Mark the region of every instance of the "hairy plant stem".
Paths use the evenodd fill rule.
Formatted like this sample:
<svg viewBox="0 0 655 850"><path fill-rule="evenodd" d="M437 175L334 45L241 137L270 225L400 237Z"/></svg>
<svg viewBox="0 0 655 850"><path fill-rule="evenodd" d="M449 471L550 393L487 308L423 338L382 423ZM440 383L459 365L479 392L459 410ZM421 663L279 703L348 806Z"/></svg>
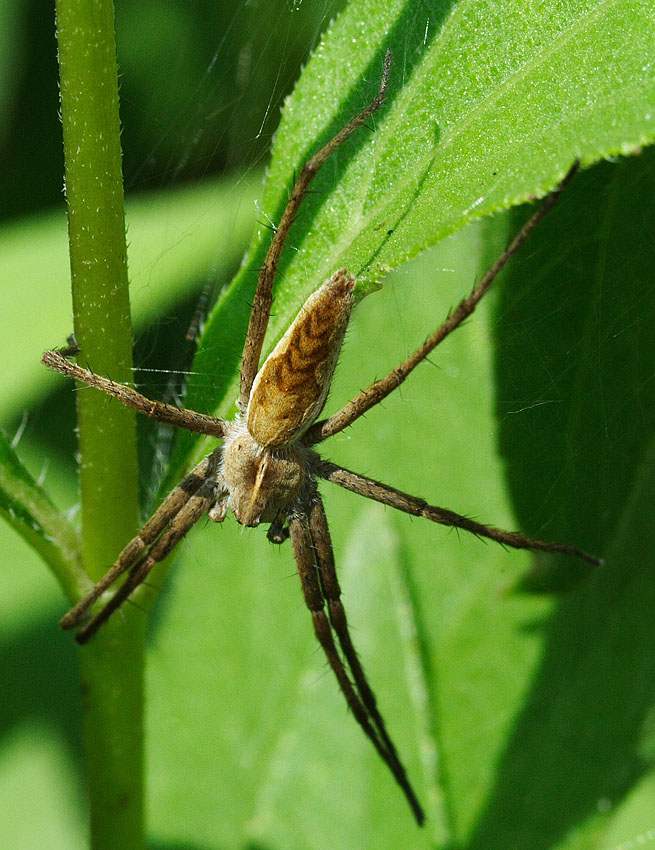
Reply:
<svg viewBox="0 0 655 850"><path fill-rule="evenodd" d="M113 0L57 0L56 4L75 336L80 349L78 361L121 382L130 381L132 340L129 310ZM81 654L85 755L91 813L91 847L95 850L123 847L138 850L145 847L143 815L143 665L146 619L140 611L109 624ZM134 533L138 523L138 488L134 413L99 393L82 391L77 394L82 516L82 553L85 570L94 581L99 577Z"/></svg>

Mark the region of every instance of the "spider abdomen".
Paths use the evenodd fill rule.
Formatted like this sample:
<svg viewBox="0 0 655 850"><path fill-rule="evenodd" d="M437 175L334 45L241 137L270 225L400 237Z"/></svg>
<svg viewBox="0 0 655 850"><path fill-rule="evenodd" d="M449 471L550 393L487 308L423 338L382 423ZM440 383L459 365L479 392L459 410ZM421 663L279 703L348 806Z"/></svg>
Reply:
<svg viewBox="0 0 655 850"><path fill-rule="evenodd" d="M261 367L254 381L248 405L246 419L248 431L261 446L280 447L297 440L318 416L325 402L352 308L355 279L342 268L308 298L295 320Z"/></svg>

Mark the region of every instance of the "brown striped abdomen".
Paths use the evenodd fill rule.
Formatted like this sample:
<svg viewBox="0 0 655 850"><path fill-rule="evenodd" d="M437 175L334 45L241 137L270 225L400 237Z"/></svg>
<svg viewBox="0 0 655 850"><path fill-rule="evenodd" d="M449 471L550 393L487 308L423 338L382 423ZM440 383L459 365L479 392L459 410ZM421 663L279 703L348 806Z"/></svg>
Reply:
<svg viewBox="0 0 655 850"><path fill-rule="evenodd" d="M290 327L263 364L254 381L247 411L247 429L261 446L280 447L298 439L319 415L326 399L353 304L354 278L342 268L308 298Z"/></svg>

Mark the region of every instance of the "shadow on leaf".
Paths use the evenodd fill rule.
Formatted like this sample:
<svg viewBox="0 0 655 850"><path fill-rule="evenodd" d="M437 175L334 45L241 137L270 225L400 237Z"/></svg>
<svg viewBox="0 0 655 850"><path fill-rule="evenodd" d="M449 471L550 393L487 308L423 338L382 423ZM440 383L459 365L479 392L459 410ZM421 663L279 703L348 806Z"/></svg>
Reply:
<svg viewBox="0 0 655 850"><path fill-rule="evenodd" d="M644 741L644 727L655 697L655 633L652 628L655 588L653 579L655 536L647 507L655 503L655 338L651 332L655 303L655 265L647 233L654 231L655 155L649 150L642 158L602 165L582 174L553 215L531 241L525 257L516 264L502 291L497 332L498 407L501 424L500 439L519 525L529 533L572 541L606 557L606 563L564 596L544 630L543 658L504 754L485 809L468 847L489 849L550 848L586 820L618 805L646 770L655 755ZM538 521L539 515L551 520L545 529ZM556 569L570 571L571 565L556 564Z"/></svg>

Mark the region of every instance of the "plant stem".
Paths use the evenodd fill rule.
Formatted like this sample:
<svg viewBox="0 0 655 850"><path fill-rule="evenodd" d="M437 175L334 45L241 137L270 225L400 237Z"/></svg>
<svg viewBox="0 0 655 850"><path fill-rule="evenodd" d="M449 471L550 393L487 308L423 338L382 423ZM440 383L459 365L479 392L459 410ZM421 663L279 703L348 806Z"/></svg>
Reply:
<svg viewBox="0 0 655 850"><path fill-rule="evenodd" d="M56 0L57 21L75 333L81 352L77 358L86 366L120 381L130 381L132 340L129 310L113 2L109 0ZM82 677L85 749L91 812L91 843L94 850L122 847L139 850L145 846L143 820L143 671L145 616L127 616L109 624L82 653ZM103 573L136 529L138 518L138 487L134 414L99 393L84 391L77 394L82 512L82 552L85 569L94 581Z"/></svg>

